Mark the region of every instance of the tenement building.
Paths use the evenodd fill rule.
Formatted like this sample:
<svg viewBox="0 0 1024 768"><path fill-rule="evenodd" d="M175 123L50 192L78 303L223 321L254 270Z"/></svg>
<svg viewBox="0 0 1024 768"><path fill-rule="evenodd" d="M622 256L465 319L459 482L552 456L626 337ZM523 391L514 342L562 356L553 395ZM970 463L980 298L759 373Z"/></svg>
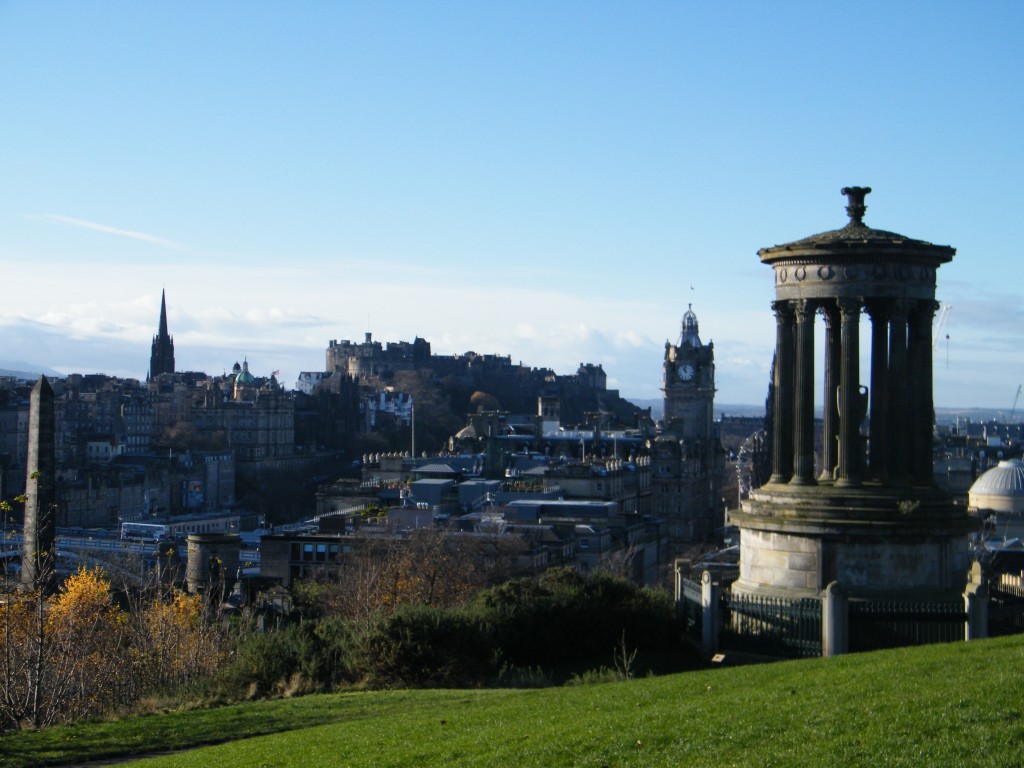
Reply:
<svg viewBox="0 0 1024 768"><path fill-rule="evenodd" d="M867 188L844 188L850 222L843 228L758 251L761 261L772 268L775 280L776 360L773 387L772 472L768 482L755 491L732 518L741 531L740 579L733 585L734 592L798 597L815 595L836 581L852 596L924 597L957 594L963 590L969 563L968 534L976 525L933 480L932 324L937 307L935 296L937 268L951 260L956 250L869 227L863 223ZM816 324L820 315L824 326L823 390L818 401L824 416L823 450L817 463L814 447ZM868 371L861 371L861 329L865 319L871 326L866 330Z"/></svg>

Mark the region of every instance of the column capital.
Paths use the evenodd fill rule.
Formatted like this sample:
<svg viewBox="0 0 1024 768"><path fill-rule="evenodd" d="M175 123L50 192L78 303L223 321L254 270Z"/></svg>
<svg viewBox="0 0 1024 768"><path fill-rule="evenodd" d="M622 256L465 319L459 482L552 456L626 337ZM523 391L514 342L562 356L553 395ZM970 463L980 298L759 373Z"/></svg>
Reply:
<svg viewBox="0 0 1024 768"><path fill-rule="evenodd" d="M910 314L916 315L923 320L931 321L940 306L939 302L932 299L923 299L913 303L910 310Z"/></svg>
<svg viewBox="0 0 1024 768"><path fill-rule="evenodd" d="M887 320L893 315L894 309L894 300L890 299L867 299L864 303L864 308L872 320Z"/></svg>
<svg viewBox="0 0 1024 768"><path fill-rule="evenodd" d="M836 301L840 312L843 318L847 318L855 315L859 315L864 303L862 298L856 297L838 297Z"/></svg>
<svg viewBox="0 0 1024 768"><path fill-rule="evenodd" d="M830 327L831 325L839 320L840 314L838 307L835 302L830 301L828 302L823 302L818 305L817 309L821 314L825 321L826 327Z"/></svg>
<svg viewBox="0 0 1024 768"><path fill-rule="evenodd" d="M905 299L894 299L891 303L891 308L890 310L892 319L899 321L905 322L912 306L911 300Z"/></svg>
<svg viewBox="0 0 1024 768"><path fill-rule="evenodd" d="M799 299L792 302L791 306L791 310L799 322L813 321L817 310L817 302L810 299Z"/></svg>
<svg viewBox="0 0 1024 768"><path fill-rule="evenodd" d="M778 300L771 303L774 314L775 313L777 320L788 319L793 316L794 312L793 302L786 300Z"/></svg>

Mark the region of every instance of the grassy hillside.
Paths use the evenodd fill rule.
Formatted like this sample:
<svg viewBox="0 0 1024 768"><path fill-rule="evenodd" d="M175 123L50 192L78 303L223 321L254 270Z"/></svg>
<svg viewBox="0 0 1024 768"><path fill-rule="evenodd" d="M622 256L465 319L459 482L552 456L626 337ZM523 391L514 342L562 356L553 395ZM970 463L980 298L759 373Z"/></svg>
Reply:
<svg viewBox="0 0 1024 768"><path fill-rule="evenodd" d="M218 745L130 762L147 766L448 766L768 766L877 765L894 766L1020 765L1024 760L1024 636L751 667L724 668L621 683L537 690L409 691L340 694L153 716L12 735L1 740L0 760L4 766L59 765L128 753L153 752L224 741Z"/></svg>

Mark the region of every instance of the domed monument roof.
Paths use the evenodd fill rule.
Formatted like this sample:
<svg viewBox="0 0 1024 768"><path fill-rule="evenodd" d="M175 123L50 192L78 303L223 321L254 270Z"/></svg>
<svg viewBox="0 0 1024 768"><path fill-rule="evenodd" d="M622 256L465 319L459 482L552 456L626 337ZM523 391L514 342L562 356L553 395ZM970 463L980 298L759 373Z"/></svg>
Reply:
<svg viewBox="0 0 1024 768"><path fill-rule="evenodd" d="M760 249L758 253L763 263L770 264L787 259L815 257L827 252L831 258L847 256L859 259L866 257L874 259L898 256L901 261L912 263L918 261L936 266L950 261L955 253L954 248L911 238L893 232L871 228L862 222L867 208L863 198L872 191L870 187L844 187L840 192L848 198L847 213L850 219L848 224L842 228L817 234L788 243Z"/></svg>
<svg viewBox="0 0 1024 768"><path fill-rule="evenodd" d="M969 490L969 505L971 509L1024 513L1024 462L1020 458L1001 461L978 478Z"/></svg>

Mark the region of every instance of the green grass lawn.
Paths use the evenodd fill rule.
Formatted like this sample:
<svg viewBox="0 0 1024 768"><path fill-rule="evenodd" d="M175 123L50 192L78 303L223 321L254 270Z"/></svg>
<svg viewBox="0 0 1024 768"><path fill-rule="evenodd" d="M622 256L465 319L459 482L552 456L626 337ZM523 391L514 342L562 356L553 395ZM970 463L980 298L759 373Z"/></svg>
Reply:
<svg viewBox="0 0 1024 768"><path fill-rule="evenodd" d="M132 766L274 766L569 766L893 766L1024 765L1024 636L815 660L718 669L620 683L535 690L359 692L160 715L9 735L0 746L0 759L5 766L62 765L111 756L216 744L131 762Z"/></svg>

